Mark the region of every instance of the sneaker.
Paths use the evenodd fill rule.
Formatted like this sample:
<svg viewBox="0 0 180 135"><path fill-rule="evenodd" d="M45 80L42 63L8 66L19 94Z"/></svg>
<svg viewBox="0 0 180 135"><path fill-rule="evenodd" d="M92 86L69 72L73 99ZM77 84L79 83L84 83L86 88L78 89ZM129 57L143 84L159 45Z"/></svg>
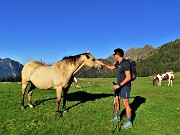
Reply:
<svg viewBox="0 0 180 135"><path fill-rule="evenodd" d="M120 120L120 116L115 114L115 115L111 121L113 122L119 120Z"/></svg>
<svg viewBox="0 0 180 135"><path fill-rule="evenodd" d="M131 121L129 121L124 125L120 127L123 129L127 129L132 127L132 125Z"/></svg>

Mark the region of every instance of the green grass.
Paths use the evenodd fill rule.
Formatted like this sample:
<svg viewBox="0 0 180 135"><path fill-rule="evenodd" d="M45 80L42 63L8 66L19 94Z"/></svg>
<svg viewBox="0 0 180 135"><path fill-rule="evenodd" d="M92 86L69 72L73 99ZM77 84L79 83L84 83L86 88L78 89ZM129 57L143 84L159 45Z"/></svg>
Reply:
<svg viewBox="0 0 180 135"><path fill-rule="evenodd" d="M117 80L114 78L97 78L95 79L91 78L87 79L83 78L79 78L78 81L82 87L78 89L72 86L69 91L69 98L67 102L67 107L69 107L69 111L67 113L63 113L63 117L55 116L56 100L56 92L53 90L42 90L36 89L33 95L33 103L38 105L33 109L28 107L24 110L21 110L20 105L21 97L20 93L21 85L16 83L5 84L1 83L0 84L0 134L14 135L41 134L49 134L58 135L63 134L73 135L105 135L112 134L112 123L109 121L112 119L113 109L113 99L112 82ZM138 78L133 82L130 101L134 119L133 124L133 128L126 130L115 130L114 134L133 135L175 135L180 133L180 73L176 73L172 88L167 86L167 81L163 81L161 87L156 86L152 86L152 77L144 77ZM27 92L25 98L25 105L27 105ZM120 111L123 111L123 106ZM125 122L125 117L122 118ZM61 109L62 111L62 104Z"/></svg>

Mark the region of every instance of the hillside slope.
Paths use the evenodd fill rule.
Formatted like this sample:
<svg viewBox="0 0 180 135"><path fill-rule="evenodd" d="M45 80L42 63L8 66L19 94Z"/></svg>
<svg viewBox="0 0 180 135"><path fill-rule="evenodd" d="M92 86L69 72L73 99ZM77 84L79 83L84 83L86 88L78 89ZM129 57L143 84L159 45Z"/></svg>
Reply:
<svg viewBox="0 0 180 135"><path fill-rule="evenodd" d="M177 40L170 42L159 47L155 49L151 46L149 45L145 45L144 48L133 48L127 51L124 56L126 58L130 58L136 61L136 65L138 76L147 76L165 72L167 70L172 70L175 72L180 72L180 39L177 39ZM97 69L93 69L87 70L86 68L82 68L76 75L78 77L115 77L115 71L112 71L105 68L103 70L99 71ZM115 62L112 55L105 59L99 59L102 61L110 65L114 64Z"/></svg>
<svg viewBox="0 0 180 135"><path fill-rule="evenodd" d="M146 45L142 48L132 48L126 52L125 51L124 58L129 59L127 58L134 60L135 61L143 57L147 56L152 52L155 50L151 45Z"/></svg>
<svg viewBox="0 0 180 135"><path fill-rule="evenodd" d="M89 69L88 71L88 68L84 68L80 70L76 75L78 77L82 77L82 78L86 77L90 78L97 77L115 77L115 71L109 70L107 68L103 68L103 69L99 71L98 69ZM125 58L129 58L136 61L136 60L141 58L147 56L155 50L152 46L148 45L146 45L142 48L132 48L125 52L124 57ZM113 55L109 56L108 58L104 59L97 59L100 60L107 64L111 65L115 64L115 61Z"/></svg>
<svg viewBox="0 0 180 135"><path fill-rule="evenodd" d="M172 70L175 72L179 72L180 70L180 39L178 39L176 40L163 45L156 49L150 54L147 56L140 59L136 62L137 64L137 68L138 76L147 76L166 72L166 70Z"/></svg>

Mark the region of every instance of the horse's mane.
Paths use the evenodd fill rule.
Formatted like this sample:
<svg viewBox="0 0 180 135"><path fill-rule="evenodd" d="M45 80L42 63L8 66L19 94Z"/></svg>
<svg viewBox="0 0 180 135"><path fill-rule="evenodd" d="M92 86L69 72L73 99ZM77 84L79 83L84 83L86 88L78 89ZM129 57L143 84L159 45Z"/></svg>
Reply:
<svg viewBox="0 0 180 135"><path fill-rule="evenodd" d="M79 54L74 56L68 56L64 57L61 61L66 61L68 63L73 63L73 64L77 61L78 61L81 55L85 55L90 53L81 53L83 54Z"/></svg>
<svg viewBox="0 0 180 135"><path fill-rule="evenodd" d="M34 63L44 66L47 66L47 64L43 63L45 62L39 61L34 61Z"/></svg>

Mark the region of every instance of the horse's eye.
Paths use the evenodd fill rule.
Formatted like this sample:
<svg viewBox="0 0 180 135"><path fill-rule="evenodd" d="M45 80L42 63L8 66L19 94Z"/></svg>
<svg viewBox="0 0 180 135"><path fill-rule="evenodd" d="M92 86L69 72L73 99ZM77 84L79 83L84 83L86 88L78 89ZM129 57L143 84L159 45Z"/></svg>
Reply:
<svg viewBox="0 0 180 135"><path fill-rule="evenodd" d="M95 61L95 59L92 59L92 61Z"/></svg>

